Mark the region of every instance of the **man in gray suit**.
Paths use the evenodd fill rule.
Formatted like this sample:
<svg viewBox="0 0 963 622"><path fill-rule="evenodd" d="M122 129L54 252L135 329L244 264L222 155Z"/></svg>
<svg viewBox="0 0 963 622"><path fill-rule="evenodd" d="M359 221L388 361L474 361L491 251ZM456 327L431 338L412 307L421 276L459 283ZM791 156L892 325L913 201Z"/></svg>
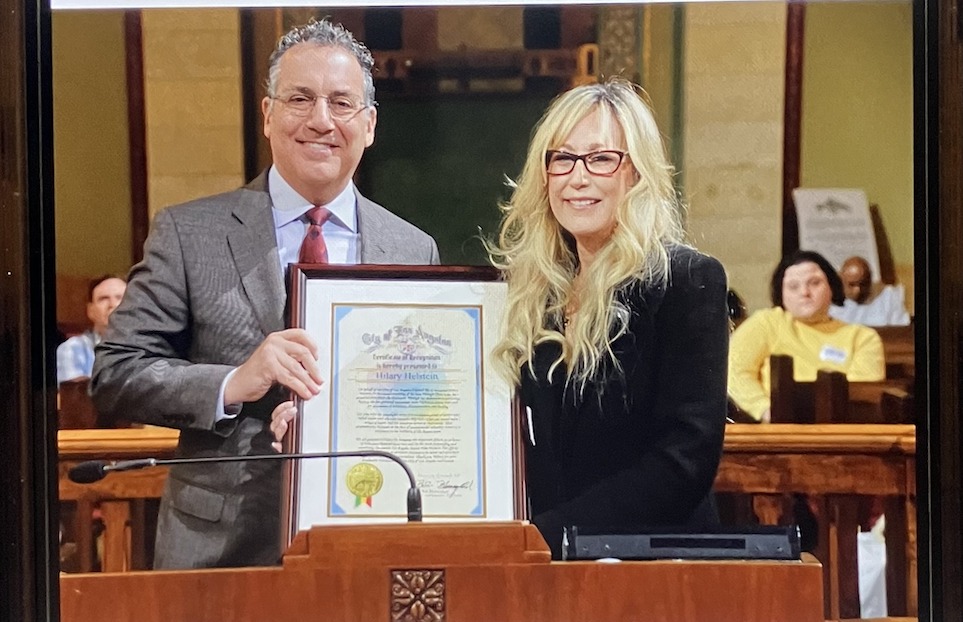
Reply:
<svg viewBox="0 0 963 622"><path fill-rule="evenodd" d="M437 246L430 236L358 194L351 181L365 148L373 142L376 120L371 53L342 27L322 20L291 30L280 41L270 60L268 92L262 103L264 135L270 140L274 166L244 188L165 209L155 217L142 261L132 269L125 298L112 316L109 331L98 347L91 388L97 409L106 415L181 429L177 457L227 456L272 453L269 425L272 409L292 392L304 400L318 394L322 380L317 364L319 348L303 329L284 329L286 265L295 262L308 225L304 214L319 205L332 214L321 227L331 263L438 264ZM280 557L280 463L274 460L217 464L179 465L171 469L161 504L155 553L155 568L186 568L276 564Z"/></svg>

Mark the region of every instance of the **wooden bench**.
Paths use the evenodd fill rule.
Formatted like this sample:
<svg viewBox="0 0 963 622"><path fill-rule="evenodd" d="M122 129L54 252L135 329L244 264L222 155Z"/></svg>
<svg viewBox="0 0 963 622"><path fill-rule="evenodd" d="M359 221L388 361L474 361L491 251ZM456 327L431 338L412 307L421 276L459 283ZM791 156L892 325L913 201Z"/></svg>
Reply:
<svg viewBox="0 0 963 622"><path fill-rule="evenodd" d="M915 378L915 328L912 323L906 326L891 326L874 328L882 339L886 364L886 378Z"/></svg>
<svg viewBox="0 0 963 622"><path fill-rule="evenodd" d="M89 378L79 378L60 383L58 390L58 429L88 429L98 427L98 416L88 392Z"/></svg>
<svg viewBox="0 0 963 622"><path fill-rule="evenodd" d="M761 524L789 524L794 522L791 501L795 493L817 498L821 517L819 545L813 553L824 565L825 617L832 620L859 617L858 573L856 553L860 518L860 499L882 497L886 521L886 577L888 610L891 615L917 615L917 592L915 427L910 425L835 424L827 425L770 424L766 425L729 424L726 431L724 452L715 484L716 492L749 499L751 511Z"/></svg>
<svg viewBox="0 0 963 622"><path fill-rule="evenodd" d="M772 423L847 424L907 424L915 422L914 402L910 391L912 379L904 378L890 379L878 382L850 382L840 372L820 371L813 383L794 381L791 356L773 356L770 361L772 384ZM867 522L875 495L855 494L821 494L817 492L806 495L807 502L816 507L816 518L818 522L818 543L814 553L828 565L835 587L827 583L827 595L835 592L840 611L827 610L827 615L859 616L858 577L856 566L856 538L861 525ZM879 495L887 518L887 551L904 549L909 536L894 533L905 521L897 506L902 502L890 495ZM766 498L756 498L752 502L768 507L762 511L769 521L786 522L794 520L791 494L784 493ZM891 612L905 612L906 599L901 590L890 597ZM888 553L887 560L899 572L901 558L890 560L893 556ZM850 473L840 472L835 476L846 479Z"/></svg>
<svg viewBox="0 0 963 622"><path fill-rule="evenodd" d="M891 379L878 382L849 382L844 374L820 369L814 382L801 382L794 379L792 357L785 355L773 355L770 359L771 385L771 423L914 423L916 419L912 394L912 379L905 378Z"/></svg>
<svg viewBox="0 0 963 622"><path fill-rule="evenodd" d="M105 417L98 413L89 394L89 378L83 377L60 383L58 389L58 429L62 430L73 429L114 428L127 428L133 424L128 420Z"/></svg>
<svg viewBox="0 0 963 622"><path fill-rule="evenodd" d="M148 457L166 458L173 455L179 433L175 430L147 427L126 429L63 430L58 433L59 462L58 466L59 488L62 516L71 518L64 525L67 533L74 538L77 549L76 571L87 572L97 569L96 557L94 507L98 508L103 527L103 547L100 569L114 572L149 568L153 543L153 529L156 519L156 504L162 493L168 470L163 467L113 474L94 484L76 484L67 477L69 469L82 461L95 459L114 460Z"/></svg>

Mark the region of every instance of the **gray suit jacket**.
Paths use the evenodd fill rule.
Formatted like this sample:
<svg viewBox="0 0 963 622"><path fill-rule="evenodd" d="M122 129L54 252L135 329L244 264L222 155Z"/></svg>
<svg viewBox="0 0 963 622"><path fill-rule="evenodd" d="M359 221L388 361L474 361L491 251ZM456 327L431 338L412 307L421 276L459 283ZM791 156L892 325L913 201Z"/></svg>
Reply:
<svg viewBox="0 0 963 622"><path fill-rule="evenodd" d="M272 453L269 425L271 410L288 396L279 386L257 402L245 404L238 418L215 423L220 385L231 370L245 361L269 333L283 329L286 292L280 267L266 173L244 188L172 207L157 214L144 248L144 259L132 269L123 303L113 312L107 334L98 347L91 384L94 403L102 415L181 429L177 457L223 456ZM156 568L183 568L275 564L280 558L280 461L179 466L172 467L161 503L155 557ZM439 264L436 244L429 235L358 194L358 218L362 263L391 264Z"/></svg>

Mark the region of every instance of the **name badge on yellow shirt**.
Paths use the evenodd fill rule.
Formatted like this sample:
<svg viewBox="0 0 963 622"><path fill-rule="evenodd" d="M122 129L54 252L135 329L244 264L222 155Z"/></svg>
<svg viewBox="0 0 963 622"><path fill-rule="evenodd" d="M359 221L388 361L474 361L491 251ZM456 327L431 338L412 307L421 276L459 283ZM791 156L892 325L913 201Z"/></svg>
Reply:
<svg viewBox="0 0 963 622"><path fill-rule="evenodd" d="M833 346L827 344L822 347L819 355L820 360L837 364L841 364L845 362L847 358L847 353L844 351Z"/></svg>

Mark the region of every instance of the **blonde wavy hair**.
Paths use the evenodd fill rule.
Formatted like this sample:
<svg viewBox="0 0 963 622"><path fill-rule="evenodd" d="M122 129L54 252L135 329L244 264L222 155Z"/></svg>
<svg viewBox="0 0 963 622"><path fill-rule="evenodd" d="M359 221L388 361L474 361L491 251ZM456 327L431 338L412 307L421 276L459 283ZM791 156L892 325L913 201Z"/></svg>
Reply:
<svg viewBox="0 0 963 622"><path fill-rule="evenodd" d="M666 157L663 141L642 89L623 79L611 79L603 83L579 86L556 97L535 127L526 159L509 201L499 206L504 214L497 239L486 244L491 263L502 270L509 285L504 338L494 349L495 364L504 376L517 385L524 365L531 367L535 346L545 342L558 342L562 352L549 369L550 378L562 362L567 366L567 382L575 382L580 391L608 359L618 368L610 343L627 330L629 310L615 298L618 290L631 282L665 285L669 274L668 244L682 242L681 207L673 182L674 170ZM603 135L616 136L614 124L621 129L628 155L621 166L633 166L638 176L617 209L616 224L608 243L599 250L581 278L582 289L576 301L573 283L580 268L573 238L561 227L551 211L547 187L546 151L560 147L581 119L598 110ZM578 308L566 330L562 329L567 308Z"/></svg>

